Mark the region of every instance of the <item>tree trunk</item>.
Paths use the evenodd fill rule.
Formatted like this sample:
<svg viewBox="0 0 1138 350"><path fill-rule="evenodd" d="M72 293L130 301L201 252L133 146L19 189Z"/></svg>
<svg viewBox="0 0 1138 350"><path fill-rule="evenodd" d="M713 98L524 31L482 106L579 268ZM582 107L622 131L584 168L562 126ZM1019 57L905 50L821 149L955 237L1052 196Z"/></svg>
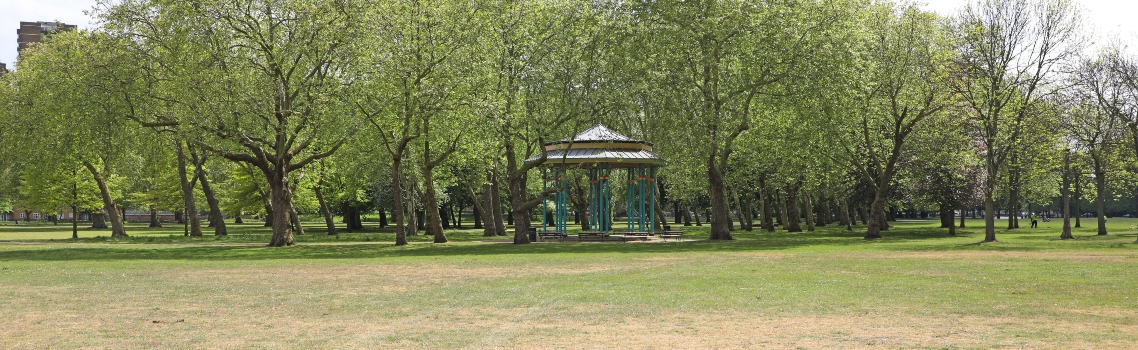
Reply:
<svg viewBox="0 0 1138 350"><path fill-rule="evenodd" d="M735 205L735 210L737 213L737 217L739 224L739 229L745 229L745 224L743 206L740 199L737 189L732 189L732 198ZM736 229L733 221L729 221L731 222L730 229L732 232ZM730 215L727 216L730 218Z"/></svg>
<svg viewBox="0 0 1138 350"><path fill-rule="evenodd" d="M1075 195L1074 199L1075 205L1075 214L1074 212L1075 223L1074 228L1081 228L1081 218L1082 214L1081 203L1081 183L1082 175L1081 171L1077 170L1074 174Z"/></svg>
<svg viewBox="0 0 1138 350"><path fill-rule="evenodd" d="M244 223L242 218L244 214L243 211L235 215L235 219L234 223L237 224L242 224Z"/></svg>
<svg viewBox="0 0 1138 350"><path fill-rule="evenodd" d="M677 225L682 224L682 216L680 206L680 204L678 200L673 200L674 223L675 224ZM1136 192L1136 199L1138 199L1138 192Z"/></svg>
<svg viewBox="0 0 1138 350"><path fill-rule="evenodd" d="M97 170L91 162L83 161L84 165L92 175L100 191L105 210L111 221L112 237L128 237L125 231L125 226L123 220L113 199L111 190L107 184L104 175ZM106 228L105 223L100 223L101 228Z"/></svg>
<svg viewBox="0 0 1138 350"><path fill-rule="evenodd" d="M273 214L272 198L271 194L266 194L264 204L265 210L264 227L273 227L273 221L274 223Z"/></svg>
<svg viewBox="0 0 1138 350"><path fill-rule="evenodd" d="M262 169L270 189L271 209L273 213L272 218L273 235L268 246L275 247L290 246L295 243L294 239L291 214L294 212L292 204L292 193L290 187L287 169L288 164L277 163Z"/></svg>
<svg viewBox="0 0 1138 350"><path fill-rule="evenodd" d="M743 203L742 208L744 212L743 214L742 223L744 230L749 231L753 231L753 212L752 208L753 196L753 192L747 191L743 198Z"/></svg>
<svg viewBox="0 0 1138 350"><path fill-rule="evenodd" d="M180 210L178 210L174 212L175 222L178 224L184 224L185 222L185 218L184 213Z"/></svg>
<svg viewBox="0 0 1138 350"><path fill-rule="evenodd" d="M944 221L947 223L947 227L949 230L949 236L956 236L956 228L954 224L954 211L951 205L944 204L942 205L943 209L942 216L947 216L947 220Z"/></svg>
<svg viewBox="0 0 1138 350"><path fill-rule="evenodd" d="M716 160L717 156L717 152L712 152L707 161L709 186L709 194L711 205L711 217L709 218L711 229L709 239L714 240L732 240L734 239L730 233L731 226L730 211L727 201L723 174Z"/></svg>
<svg viewBox="0 0 1138 350"><path fill-rule="evenodd" d="M985 210L985 237L984 242L996 242L995 229L995 214L994 191L993 186L989 186L989 190L986 191L984 200Z"/></svg>
<svg viewBox="0 0 1138 350"><path fill-rule="evenodd" d="M392 212L394 217L395 225L396 240L395 245L400 246L408 244L404 214L405 214L404 202L400 178L402 177L401 164L401 157L393 157L393 161L391 170L392 184L392 197L394 205Z"/></svg>
<svg viewBox="0 0 1138 350"><path fill-rule="evenodd" d="M848 232L853 229L852 228L849 212L848 206L843 202L837 202L838 209L839 213L839 221L840 225L844 226Z"/></svg>
<svg viewBox="0 0 1138 350"><path fill-rule="evenodd" d="M785 197L785 205L786 211L785 215L787 219L785 229L789 232L802 232L799 221L800 215L797 205L798 189L799 184L792 184L787 186Z"/></svg>
<svg viewBox="0 0 1138 350"><path fill-rule="evenodd" d="M775 232L774 221L772 213L771 196L770 191L766 187L764 183L760 183L760 187L759 191L760 197L759 202L761 206L760 211L760 219L763 227L767 232Z"/></svg>
<svg viewBox="0 0 1138 350"><path fill-rule="evenodd" d="M427 164L421 168L424 184L424 199L423 203L426 219L425 225L428 233L433 235L433 243L448 243L442 223L442 218L436 196L435 186L433 182L433 165ZM424 161L431 162L429 150L429 144L425 144Z"/></svg>
<svg viewBox="0 0 1138 350"><path fill-rule="evenodd" d="M478 198L478 194L475 194L475 190L468 182L467 189L470 193L470 200L473 204L471 210L475 216L475 228L486 228L483 225L483 203L480 202ZM484 231L482 235L487 235Z"/></svg>
<svg viewBox="0 0 1138 350"><path fill-rule="evenodd" d="M104 215L103 210L99 210L99 211L91 213L92 229L107 229L108 227L106 224Z"/></svg>
<svg viewBox="0 0 1138 350"><path fill-rule="evenodd" d="M692 226L692 218L691 205L689 200L683 206L682 212L683 218L683 226Z"/></svg>
<svg viewBox="0 0 1138 350"><path fill-rule="evenodd" d="M695 225L698 226L702 226L702 224L699 211L700 209L694 203L690 205L692 209L692 215L694 215L695 221Z"/></svg>
<svg viewBox="0 0 1138 350"><path fill-rule="evenodd" d="M150 210L150 220L149 227L154 228L158 228L163 227L159 218L159 213L157 209L151 206L149 212Z"/></svg>
<svg viewBox="0 0 1138 350"><path fill-rule="evenodd" d="M804 207L803 213L805 217L807 227L807 231L811 232L815 231L815 226L814 207L813 199L807 190L803 189L801 192L802 201L805 208Z"/></svg>
<svg viewBox="0 0 1138 350"><path fill-rule="evenodd" d="M789 218L787 207L786 194L782 192L778 192L776 199L779 205L775 208L778 210L778 214L777 218L779 219L778 224L784 229L788 226Z"/></svg>
<svg viewBox="0 0 1138 350"><path fill-rule="evenodd" d="M72 239L78 239L78 214L76 205L71 207L72 223Z"/></svg>
<svg viewBox="0 0 1138 350"><path fill-rule="evenodd" d="M965 228L966 227L965 220L966 207L963 206L960 208L961 212L959 227L961 228Z"/></svg>
<svg viewBox="0 0 1138 350"><path fill-rule="evenodd" d="M297 211L296 210L294 205L290 205L290 222L293 226L293 230L296 235L304 235L305 233Z"/></svg>
<svg viewBox="0 0 1138 350"><path fill-rule="evenodd" d="M498 176L493 172L489 172L488 176L490 179L490 199L491 205L488 211L491 212L494 218L494 228L496 236L506 236L506 230L503 206L502 207L500 188Z"/></svg>
<svg viewBox="0 0 1138 350"><path fill-rule="evenodd" d="M1096 197L1097 225L1098 226L1097 235L1107 235L1105 211L1105 199L1106 195L1105 178L1105 171L1096 164L1096 169L1095 173L1096 177L1095 181L1098 194Z"/></svg>
<svg viewBox="0 0 1138 350"><path fill-rule="evenodd" d="M889 188L889 180L884 180L888 177L883 174L882 178L875 191L875 197L871 204L867 226L867 232L864 239L874 239L882 237L880 233L888 223L884 209L886 198Z"/></svg>
<svg viewBox="0 0 1138 350"><path fill-rule="evenodd" d="M219 202L209 182L204 170L199 166L197 170L198 177L210 211L209 219L210 221L208 227L214 227L215 236L227 236L227 228L224 222L224 213L220 210Z"/></svg>
<svg viewBox="0 0 1138 350"><path fill-rule="evenodd" d="M832 209L830 205L831 201L823 199L821 199L820 212L820 221L819 226L824 226L829 224L833 222Z"/></svg>
<svg viewBox="0 0 1138 350"><path fill-rule="evenodd" d="M190 177L186 168L186 163L185 146L179 141L175 141L177 154L178 172L184 201L184 205L189 223L189 236L194 237L201 237L202 233L199 216L197 215L196 202L193 191L197 178L196 176Z"/></svg>
<svg viewBox="0 0 1138 350"><path fill-rule="evenodd" d="M322 184L322 178L313 189L319 204L321 212L324 218L326 225L326 235L335 235L338 233L336 229L332 213L329 208L323 195Z"/></svg>
<svg viewBox="0 0 1138 350"><path fill-rule="evenodd" d="M1071 176L1070 171L1070 155L1069 151L1064 156L1063 167L1062 186L1061 190L1062 198L1063 227L1060 239L1073 239L1071 223L1070 202L1070 180Z"/></svg>

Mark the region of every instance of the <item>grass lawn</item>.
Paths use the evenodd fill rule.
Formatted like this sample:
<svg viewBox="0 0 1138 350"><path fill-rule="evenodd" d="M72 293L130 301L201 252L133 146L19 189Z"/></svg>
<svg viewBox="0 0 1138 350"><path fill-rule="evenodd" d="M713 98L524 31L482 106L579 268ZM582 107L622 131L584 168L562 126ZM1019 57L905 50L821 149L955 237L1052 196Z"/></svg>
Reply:
<svg viewBox="0 0 1138 350"><path fill-rule="evenodd" d="M70 241L70 226L0 224L0 348L644 348L1056 348L1138 348L1138 252L1133 219L1110 219L1110 236L1094 236L1093 219L1087 219L1074 240L1058 241L1060 221L998 234L1001 243L982 243L981 220L970 220L957 237L948 236L937 221L901 221L880 240L864 241L860 229L850 233L832 226L806 233L735 232L736 242L706 242L707 226L683 228L696 241L665 243L539 243L516 247L503 238L484 240L479 230L450 230L448 244L430 244L428 237L413 237L411 246L394 247L391 232L374 230L329 237L314 223L292 248L265 248L269 231L255 224L230 225L230 237L183 238L181 225L156 230L131 225L128 239L109 240L109 231L82 230L80 240Z"/></svg>

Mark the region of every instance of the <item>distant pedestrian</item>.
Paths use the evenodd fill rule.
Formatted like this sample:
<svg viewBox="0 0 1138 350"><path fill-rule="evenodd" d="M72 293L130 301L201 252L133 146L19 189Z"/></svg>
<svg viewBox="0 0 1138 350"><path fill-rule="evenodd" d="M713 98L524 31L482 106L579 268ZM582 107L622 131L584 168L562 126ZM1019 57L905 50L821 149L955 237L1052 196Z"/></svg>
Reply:
<svg viewBox="0 0 1138 350"><path fill-rule="evenodd" d="M1033 214L1031 214L1030 217L1031 224L1031 228L1037 228L1038 224L1038 222L1037 217Z"/></svg>

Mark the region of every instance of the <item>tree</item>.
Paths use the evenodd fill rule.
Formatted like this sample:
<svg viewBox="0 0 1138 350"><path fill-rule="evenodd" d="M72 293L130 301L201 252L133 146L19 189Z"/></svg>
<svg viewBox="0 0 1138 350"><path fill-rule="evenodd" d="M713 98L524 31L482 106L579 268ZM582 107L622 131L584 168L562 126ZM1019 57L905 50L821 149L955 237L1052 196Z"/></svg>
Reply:
<svg viewBox="0 0 1138 350"><path fill-rule="evenodd" d="M965 8L955 20L958 56L955 65L958 70L950 84L968 108L968 116L976 122L978 139L982 148L985 162L984 204L985 210L985 242L996 242L994 221L995 201L1000 176L1009 157L1019 145L1020 138L1031 107L1045 94L1048 80L1058 65L1077 52L1079 14L1069 0L978 0Z"/></svg>
<svg viewBox="0 0 1138 350"><path fill-rule="evenodd" d="M423 179L423 204L428 221L428 232L433 233L435 243L447 242L443 229L433 171L456 151L464 130L469 128L469 113L462 108L462 99L470 95L472 45L476 42L479 6L473 3L458 1L427 2L409 1L391 1L372 8L367 18L369 25L383 30L375 31L360 48L367 70L363 103L358 106L377 130L392 159L393 191L397 198L402 198L399 179L402 174L402 163L411 142L418 141L420 173ZM406 244L402 209L396 208L396 245Z"/></svg>
<svg viewBox="0 0 1138 350"><path fill-rule="evenodd" d="M130 168L128 156L140 130L121 116L131 113L132 105L127 97L139 88L129 71L129 62L133 61L122 42L104 34L87 32L64 32L54 34L41 43L22 52L20 58L20 69L14 73L18 82L13 117L25 119L8 123L20 129L20 138L13 141L30 151L44 154L24 154L31 158L47 159L56 154L67 154L89 173L99 190L104 209L111 222L112 237L126 237L121 208L115 203L120 195L112 182L120 168Z"/></svg>
<svg viewBox="0 0 1138 350"><path fill-rule="evenodd" d="M650 45L645 46L653 55L651 63L657 67L652 75L660 77L661 93L675 109L667 116L672 119L666 127L692 130L685 139L678 141L695 148L706 174L711 204L711 239L730 240L730 214L725 182L728 163L736 140L752 127L753 111L756 96L781 94L785 92L783 84L799 69L812 59L811 55L824 52L825 34L836 14L831 6L808 1L763 2L761 6L752 6L740 1L707 1L671 2L638 1L630 4Z"/></svg>
<svg viewBox="0 0 1138 350"><path fill-rule="evenodd" d="M63 209L69 209L72 215L72 238L77 240L77 220L80 211L100 209L102 205L98 186L93 179L79 163L66 157L59 157L50 162L46 162L33 167L27 167L21 178L19 190L23 197L21 204L27 208L47 213L61 214Z"/></svg>
<svg viewBox="0 0 1138 350"><path fill-rule="evenodd" d="M168 107L182 109L185 113L135 113L127 116L145 127L176 127L179 133L199 147L232 161L249 164L261 172L268 185L274 232L269 246L292 246L294 215L291 173L335 153L357 130L358 122L342 92L348 84L351 58L346 46L355 37L357 18L355 5L346 1L253 0L231 1L213 0L190 3L164 0L139 0L104 6L97 13L109 31L130 39L134 52L145 59L140 70L160 94L154 98ZM322 145L320 153L312 152L313 145Z"/></svg>
<svg viewBox="0 0 1138 350"><path fill-rule="evenodd" d="M851 88L839 86L837 91L851 91L848 109L829 104L824 101L842 101L842 97L825 95L814 102L823 106L830 136L843 152L841 161L872 185L874 192L865 239L881 238L880 232L885 223L885 203L900 161L907 151L905 145L911 135L924 125L927 120L936 116L947 106L949 91L945 84L947 77L945 67L950 57L944 30L938 25L936 14L922 11L913 3L900 4L882 3L870 8L859 60L856 65L863 68L864 74L859 74L850 81Z"/></svg>

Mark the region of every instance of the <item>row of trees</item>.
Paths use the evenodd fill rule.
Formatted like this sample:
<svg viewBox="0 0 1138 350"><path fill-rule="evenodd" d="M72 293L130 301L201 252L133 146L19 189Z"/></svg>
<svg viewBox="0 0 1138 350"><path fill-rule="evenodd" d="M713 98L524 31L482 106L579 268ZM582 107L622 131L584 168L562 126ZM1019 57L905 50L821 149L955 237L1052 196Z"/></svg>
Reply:
<svg viewBox="0 0 1138 350"><path fill-rule="evenodd" d="M504 235L507 223L515 227L514 243L529 243L524 234L543 198L536 168L546 161L541 145L599 122L651 142L668 163L661 179L660 208L671 208L678 220L709 220L712 239L732 239L731 230L781 226L791 232L835 222L851 228L859 220L867 225L866 238L880 238L896 208L937 209L946 227L954 227L953 213L981 203L986 214L986 241L994 241L997 205L1011 213L1057 207L1073 184L1079 197L1096 198L1101 233L1105 234L1104 203L1111 189L1130 189L1138 202L1134 162L1138 154L1138 121L1134 106L1138 68L1119 47L1085 58L1077 7L1067 0L980 0L948 18L921 10L915 3L878 0L524 1L455 1L253 0L221 1L125 0L96 6L97 30L57 34L22 53L17 71L3 76L0 141L5 197L34 208L105 211L115 236L125 236L122 207L208 212L215 234L226 235L225 216L260 215L273 230L270 246L293 245L301 213L320 213L330 234L337 233L333 215L343 215L349 229L360 228L363 212L390 213L399 246L420 222L437 243L447 242L444 225L468 208L488 235ZM572 185L577 212L585 210L581 185ZM203 234L196 215L188 215L192 235ZM1079 187L1089 177L1095 185Z"/></svg>

